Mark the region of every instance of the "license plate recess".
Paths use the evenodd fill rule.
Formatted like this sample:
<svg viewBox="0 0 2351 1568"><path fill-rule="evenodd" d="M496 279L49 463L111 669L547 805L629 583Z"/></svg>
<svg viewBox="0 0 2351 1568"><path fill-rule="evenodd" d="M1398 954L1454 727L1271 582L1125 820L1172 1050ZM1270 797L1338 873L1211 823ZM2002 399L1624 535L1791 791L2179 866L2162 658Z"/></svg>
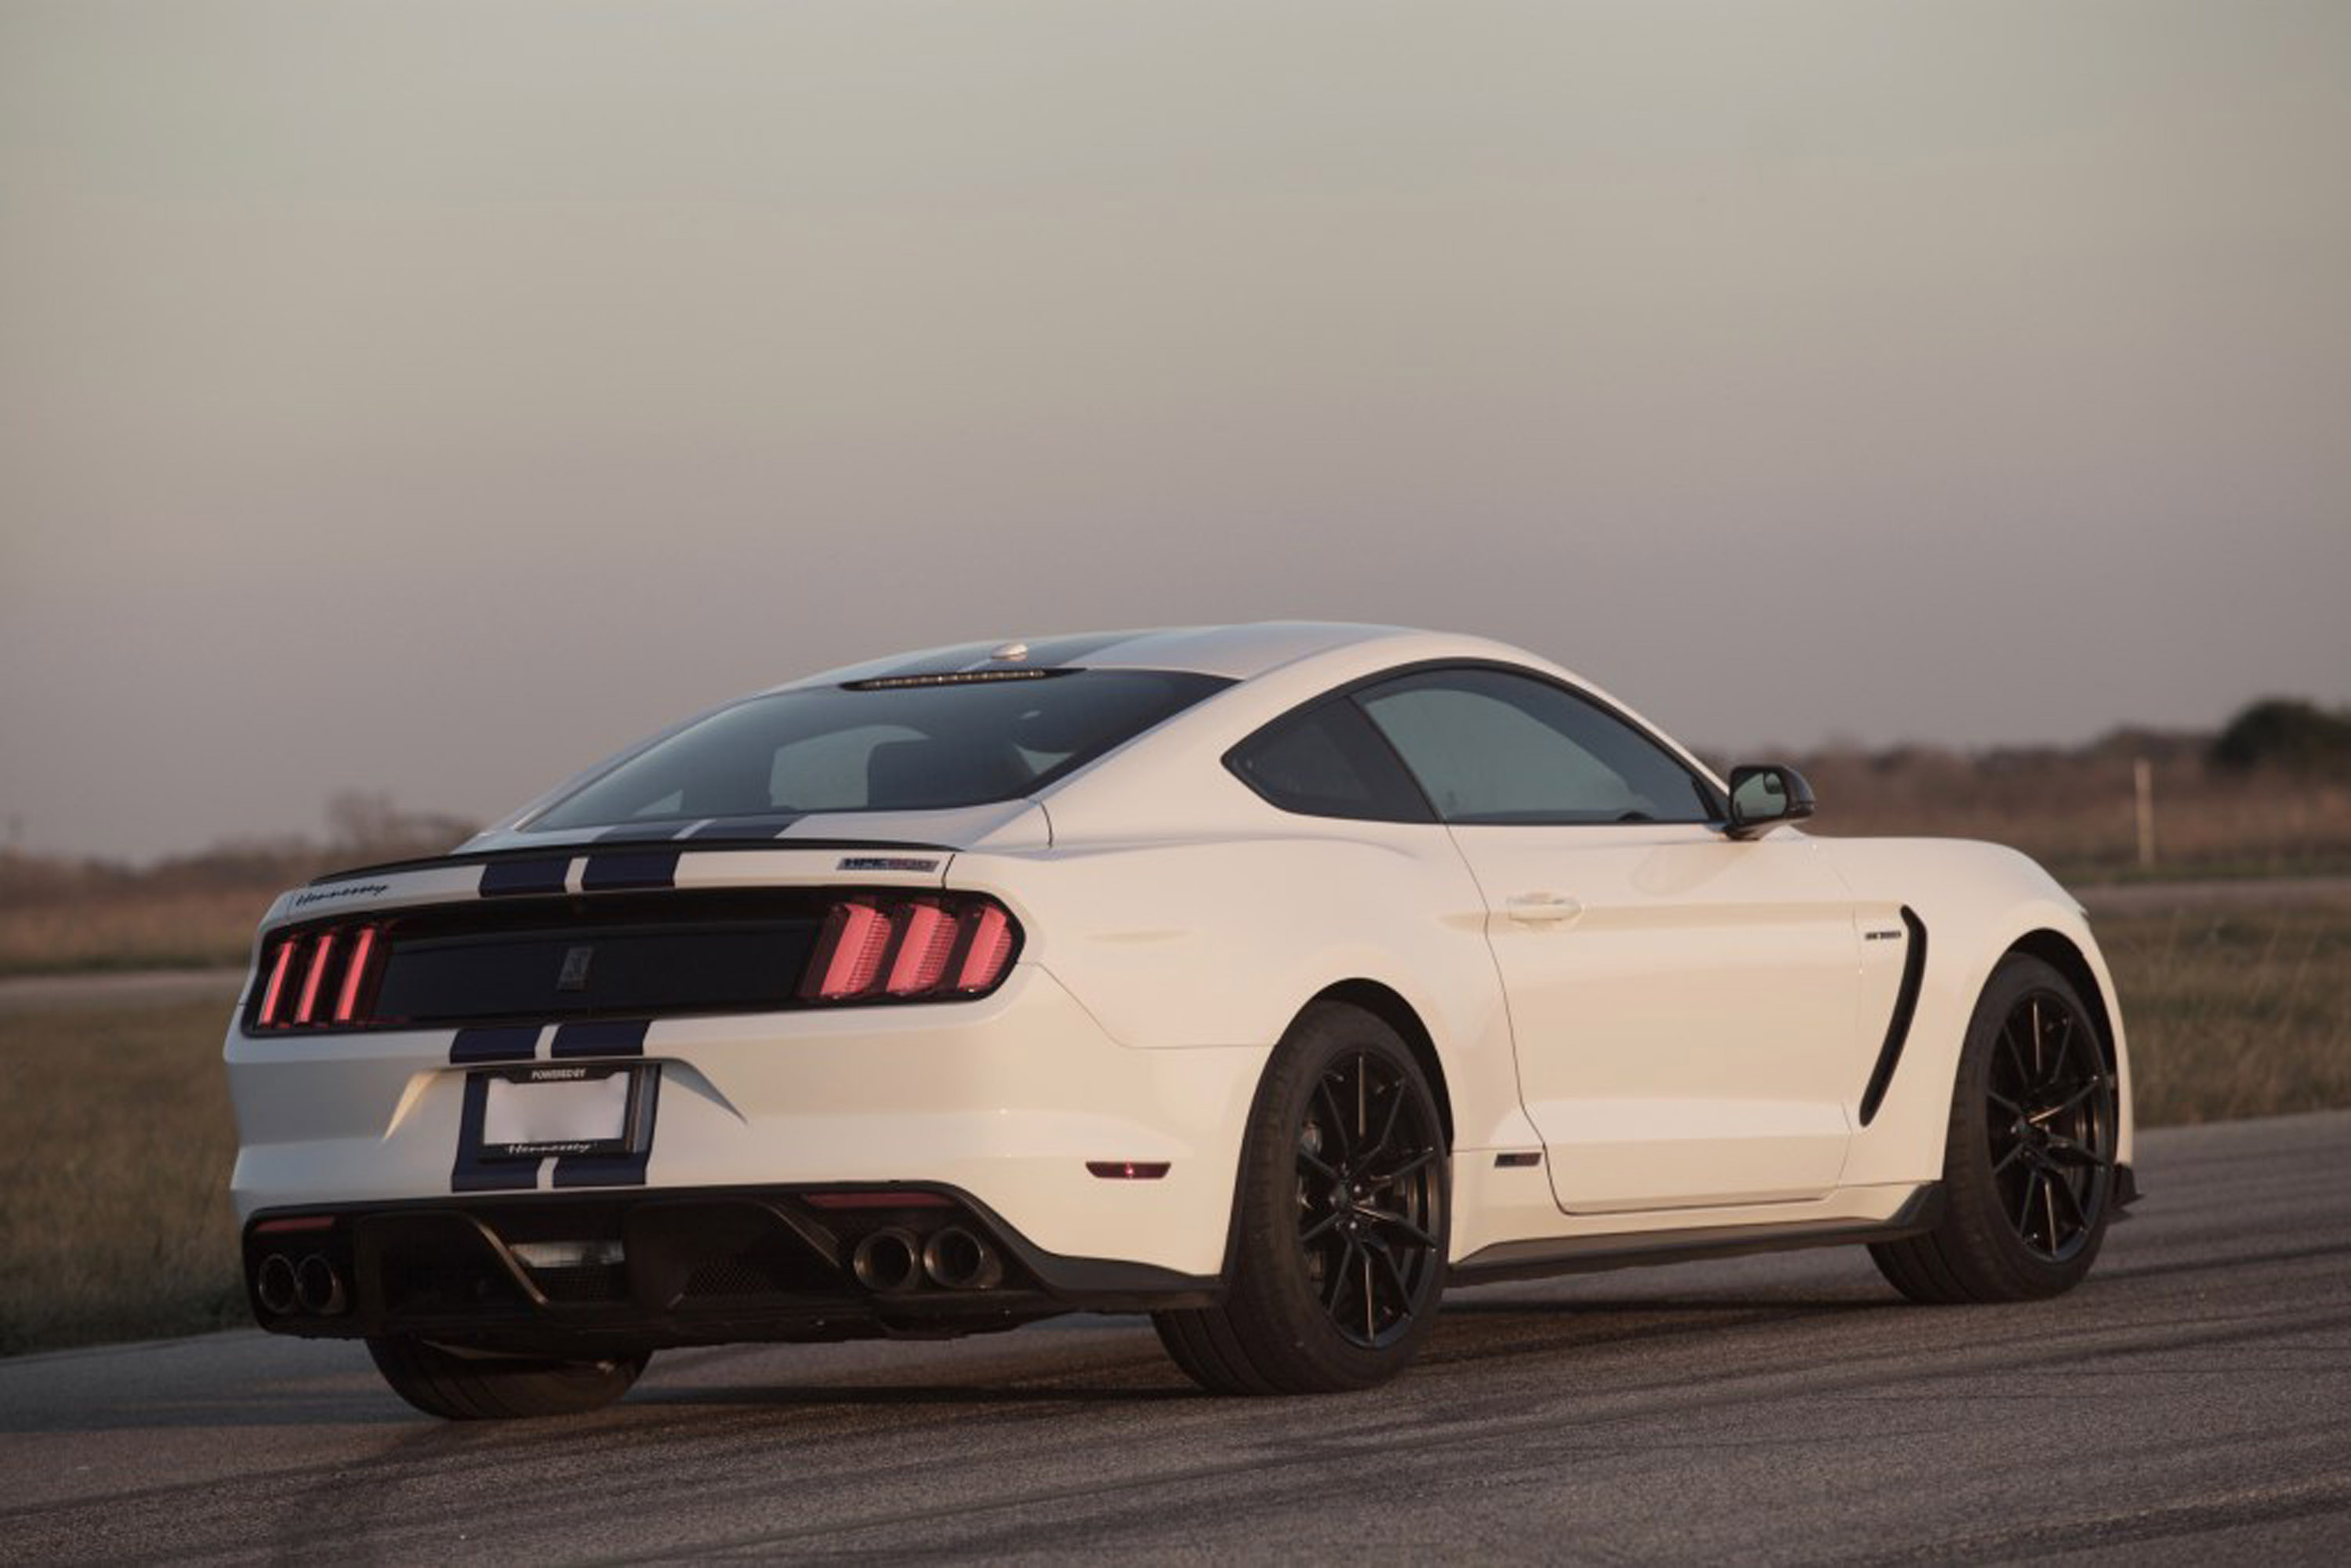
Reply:
<svg viewBox="0 0 2351 1568"><path fill-rule="evenodd" d="M649 1143L650 1102L645 1081L658 1069L646 1065L538 1063L480 1070L472 1074L481 1110L474 1141L479 1158L486 1161L540 1159L551 1155L634 1154Z"/></svg>

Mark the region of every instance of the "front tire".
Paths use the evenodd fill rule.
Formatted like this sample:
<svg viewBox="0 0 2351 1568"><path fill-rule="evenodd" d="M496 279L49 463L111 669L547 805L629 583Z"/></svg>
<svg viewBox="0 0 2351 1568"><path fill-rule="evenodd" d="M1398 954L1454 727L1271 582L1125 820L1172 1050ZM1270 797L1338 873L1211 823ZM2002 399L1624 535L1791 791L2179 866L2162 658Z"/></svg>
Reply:
<svg viewBox="0 0 2351 1568"><path fill-rule="evenodd" d="M1410 1363L1431 1330L1444 1282L1449 1208L1449 1157L1435 1096L1412 1051L1385 1021L1353 1007L1322 1003L1303 1014L1274 1052L1252 1113L1243 1157L1233 1277L1223 1306L1155 1313L1155 1324L1172 1358L1200 1386L1220 1394L1324 1393L1367 1388L1388 1381Z"/></svg>
<svg viewBox="0 0 2351 1568"><path fill-rule="evenodd" d="M452 1420L527 1419L585 1413L611 1404L628 1391L648 1364L650 1353L585 1362L461 1352L410 1337L369 1337L367 1344L380 1374L397 1395L423 1413Z"/></svg>
<svg viewBox="0 0 2351 1568"><path fill-rule="evenodd" d="M1959 1063L1947 1139L1943 1216L1928 1234L1869 1249L1881 1272L1905 1297L1929 1304L2022 1301L2051 1297L2070 1290L2087 1274L2099 1252L2110 1217L2120 1127L2117 1073L2086 1005L2067 977L2041 959L2012 953L1995 970L1974 1010Z"/></svg>

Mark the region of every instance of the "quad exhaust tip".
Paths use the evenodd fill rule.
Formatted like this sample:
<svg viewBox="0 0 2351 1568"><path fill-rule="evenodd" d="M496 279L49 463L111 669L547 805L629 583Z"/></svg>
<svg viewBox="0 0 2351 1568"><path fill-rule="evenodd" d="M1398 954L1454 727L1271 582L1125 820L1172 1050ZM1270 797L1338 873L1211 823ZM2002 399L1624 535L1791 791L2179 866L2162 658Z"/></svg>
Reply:
<svg viewBox="0 0 2351 1568"><path fill-rule="evenodd" d="M270 1314L279 1316L292 1314L299 1305L297 1272L292 1262L283 1253L271 1253L264 1260L256 1272L256 1295L260 1305Z"/></svg>
<svg viewBox="0 0 2351 1568"><path fill-rule="evenodd" d="M852 1271L859 1283L878 1294L898 1293L918 1283L921 1276L920 1244L913 1233L894 1226L872 1232L859 1242L852 1254Z"/></svg>
<svg viewBox="0 0 2351 1568"><path fill-rule="evenodd" d="M1003 1280L1003 1265L996 1249L980 1237L961 1227L947 1227L923 1238L898 1227L876 1229L858 1242L852 1255L852 1270L860 1284L877 1294L898 1295L927 1282L941 1289L956 1291L986 1291L995 1288Z"/></svg>
<svg viewBox="0 0 2351 1568"><path fill-rule="evenodd" d="M348 1301L343 1281L340 1274L323 1255L312 1254L303 1260L295 1271L296 1297L304 1312L319 1316L340 1315L347 1310Z"/></svg>
<svg viewBox="0 0 2351 1568"><path fill-rule="evenodd" d="M994 1288L1002 1279L1002 1265L995 1250L976 1235L959 1227L949 1227L934 1233L923 1249L922 1260L924 1270L934 1283L950 1290L984 1291Z"/></svg>

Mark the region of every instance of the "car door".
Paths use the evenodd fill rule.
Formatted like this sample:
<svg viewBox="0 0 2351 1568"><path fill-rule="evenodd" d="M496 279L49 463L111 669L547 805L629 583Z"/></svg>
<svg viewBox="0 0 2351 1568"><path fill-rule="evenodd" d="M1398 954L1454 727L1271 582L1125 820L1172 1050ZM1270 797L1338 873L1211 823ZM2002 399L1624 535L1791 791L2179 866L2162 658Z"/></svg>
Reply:
<svg viewBox="0 0 2351 1568"><path fill-rule="evenodd" d="M1850 894L1813 843L1793 832L1734 842L1718 831L1713 791L1658 742L1593 699L1530 673L1485 665L1413 672L1354 695L1410 769L1458 842L1487 901L1489 938L1509 1005L1523 1103L1543 1139L1556 1201L1568 1212L1593 1213L1782 1201L1821 1196L1835 1186L1851 1134L1844 1104L1868 1066L1855 1061L1858 947Z"/></svg>

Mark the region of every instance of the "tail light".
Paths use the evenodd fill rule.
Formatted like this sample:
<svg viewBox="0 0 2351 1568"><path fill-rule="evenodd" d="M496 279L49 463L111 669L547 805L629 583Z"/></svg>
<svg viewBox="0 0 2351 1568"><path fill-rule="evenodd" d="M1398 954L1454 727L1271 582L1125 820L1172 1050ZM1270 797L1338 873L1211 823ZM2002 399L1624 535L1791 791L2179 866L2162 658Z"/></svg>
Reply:
<svg viewBox="0 0 2351 1568"><path fill-rule="evenodd" d="M266 982L253 1013L254 1027L266 1030L363 1027L371 1021L369 1011L380 976L382 947L377 925L316 927L281 936L266 960Z"/></svg>
<svg viewBox="0 0 2351 1568"><path fill-rule="evenodd" d="M1007 909L993 900L977 894L924 894L910 896L875 894L850 895L835 903L826 915L799 994L808 1002L841 1003L969 998L995 989L1006 974L1018 947L1019 929Z"/></svg>

